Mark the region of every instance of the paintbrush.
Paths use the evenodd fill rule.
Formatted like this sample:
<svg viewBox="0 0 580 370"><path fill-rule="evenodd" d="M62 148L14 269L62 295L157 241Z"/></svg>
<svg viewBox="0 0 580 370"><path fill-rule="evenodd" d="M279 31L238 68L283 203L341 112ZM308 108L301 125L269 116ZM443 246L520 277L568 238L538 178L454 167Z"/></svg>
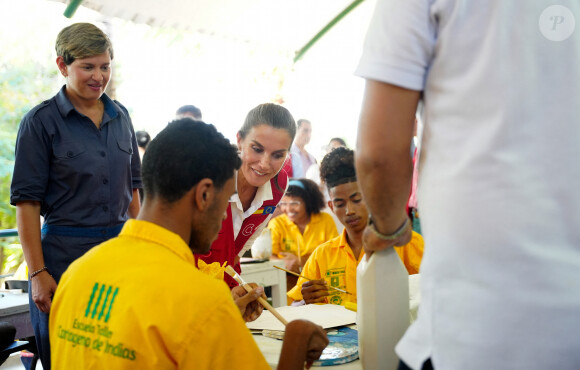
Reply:
<svg viewBox="0 0 580 370"><path fill-rule="evenodd" d="M251 286L244 281L241 277L231 266L227 266L225 270L228 274L242 286L247 292L251 292L253 290ZM263 297L260 297L256 300L264 307L268 310L285 326L289 323L279 314L277 310L268 303Z"/></svg>
<svg viewBox="0 0 580 370"><path fill-rule="evenodd" d="M299 272L302 272L301 252L300 249L299 239L296 240L297 248L298 266Z"/></svg>
<svg viewBox="0 0 580 370"><path fill-rule="evenodd" d="M318 280L316 279L312 279L289 270L282 268L278 266L274 265L273 267L291 274L305 279L310 281L314 280ZM332 286L328 286L327 284L327 288L335 290L346 294L351 294L351 295L353 294L349 292Z"/></svg>

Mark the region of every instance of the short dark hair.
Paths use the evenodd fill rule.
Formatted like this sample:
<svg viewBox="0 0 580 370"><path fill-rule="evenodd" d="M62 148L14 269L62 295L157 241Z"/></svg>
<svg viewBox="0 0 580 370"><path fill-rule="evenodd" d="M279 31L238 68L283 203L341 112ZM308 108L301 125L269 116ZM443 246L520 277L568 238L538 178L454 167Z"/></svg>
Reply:
<svg viewBox="0 0 580 370"><path fill-rule="evenodd" d="M181 107L176 111L176 115L182 115L186 113L189 113L193 115L196 119L201 120L202 118L202 113L200 109L193 105L185 105Z"/></svg>
<svg viewBox="0 0 580 370"><path fill-rule="evenodd" d="M301 127L304 122L311 123L308 119L298 119L296 123L297 125L297 127Z"/></svg>
<svg viewBox="0 0 580 370"><path fill-rule="evenodd" d="M304 201L308 215L317 214L325 207L324 197L315 181L303 178L291 180L285 194L286 196L299 197ZM302 186L291 184L296 181L302 184Z"/></svg>
<svg viewBox="0 0 580 370"><path fill-rule="evenodd" d="M178 200L201 180L205 178L211 179L217 188L221 189L227 180L233 176L235 170L239 169L241 162L236 150L226 138L212 125L199 121L193 121L187 117L172 122L151 141L143 158L142 175L145 197L160 197L170 204Z"/></svg>
<svg viewBox="0 0 580 370"><path fill-rule="evenodd" d="M354 151L343 147L339 147L325 155L321 163L320 170L320 175L321 181L323 181L329 189L342 184L356 181L356 173L354 161Z"/></svg>
<svg viewBox="0 0 580 370"><path fill-rule="evenodd" d="M136 137L138 146L145 149L151 140L151 139L150 135L145 131L144 130L140 130L135 132Z"/></svg>
<svg viewBox="0 0 580 370"><path fill-rule="evenodd" d="M329 144L334 141L339 142L342 146L347 147L347 145L344 139L343 139L339 137L334 137L329 140Z"/></svg>

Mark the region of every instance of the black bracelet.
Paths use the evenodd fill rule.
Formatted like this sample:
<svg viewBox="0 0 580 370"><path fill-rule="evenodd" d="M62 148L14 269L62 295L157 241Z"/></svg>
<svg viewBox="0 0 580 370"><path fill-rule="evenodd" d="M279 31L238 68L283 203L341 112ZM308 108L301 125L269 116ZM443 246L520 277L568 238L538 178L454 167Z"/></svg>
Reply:
<svg viewBox="0 0 580 370"><path fill-rule="evenodd" d="M48 273L48 269L45 265L44 267L31 273L30 276L30 280L40 273L44 271L47 271Z"/></svg>
<svg viewBox="0 0 580 370"><path fill-rule="evenodd" d="M392 241L397 239L406 232L407 228L410 223L409 217L405 217L405 221L403 223L396 231L389 235L383 234L376 229L374 222L371 215L369 215L368 226L370 229L379 239L387 241Z"/></svg>

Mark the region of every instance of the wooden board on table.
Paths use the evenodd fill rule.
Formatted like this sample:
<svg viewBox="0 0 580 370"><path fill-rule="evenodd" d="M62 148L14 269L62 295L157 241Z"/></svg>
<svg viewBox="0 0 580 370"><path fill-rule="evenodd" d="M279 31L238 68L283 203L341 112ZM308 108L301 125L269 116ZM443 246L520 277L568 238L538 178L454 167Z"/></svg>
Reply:
<svg viewBox="0 0 580 370"><path fill-rule="evenodd" d="M349 325L356 323L356 312L348 310L342 306L330 304L321 305L313 304L299 306L287 306L275 308L288 322L298 319L303 319L311 321L321 326L326 329L329 328ZM247 323L247 327L252 330L274 330L283 331L285 326L268 311L264 310L261 316L255 321Z"/></svg>

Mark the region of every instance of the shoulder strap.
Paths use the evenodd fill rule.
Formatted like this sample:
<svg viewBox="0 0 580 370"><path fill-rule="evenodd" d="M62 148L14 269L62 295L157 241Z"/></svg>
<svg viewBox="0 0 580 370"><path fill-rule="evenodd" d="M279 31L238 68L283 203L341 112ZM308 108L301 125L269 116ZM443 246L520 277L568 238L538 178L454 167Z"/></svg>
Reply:
<svg viewBox="0 0 580 370"><path fill-rule="evenodd" d="M285 171L281 170L274 178L270 180L271 187L272 189L273 199L265 201L260 208L253 213L250 217L246 218L242 224L241 228L235 241L235 252L236 254L240 252L246 243L255 232L259 226L263 223L270 214L273 214L285 191L288 181L288 177Z"/></svg>

